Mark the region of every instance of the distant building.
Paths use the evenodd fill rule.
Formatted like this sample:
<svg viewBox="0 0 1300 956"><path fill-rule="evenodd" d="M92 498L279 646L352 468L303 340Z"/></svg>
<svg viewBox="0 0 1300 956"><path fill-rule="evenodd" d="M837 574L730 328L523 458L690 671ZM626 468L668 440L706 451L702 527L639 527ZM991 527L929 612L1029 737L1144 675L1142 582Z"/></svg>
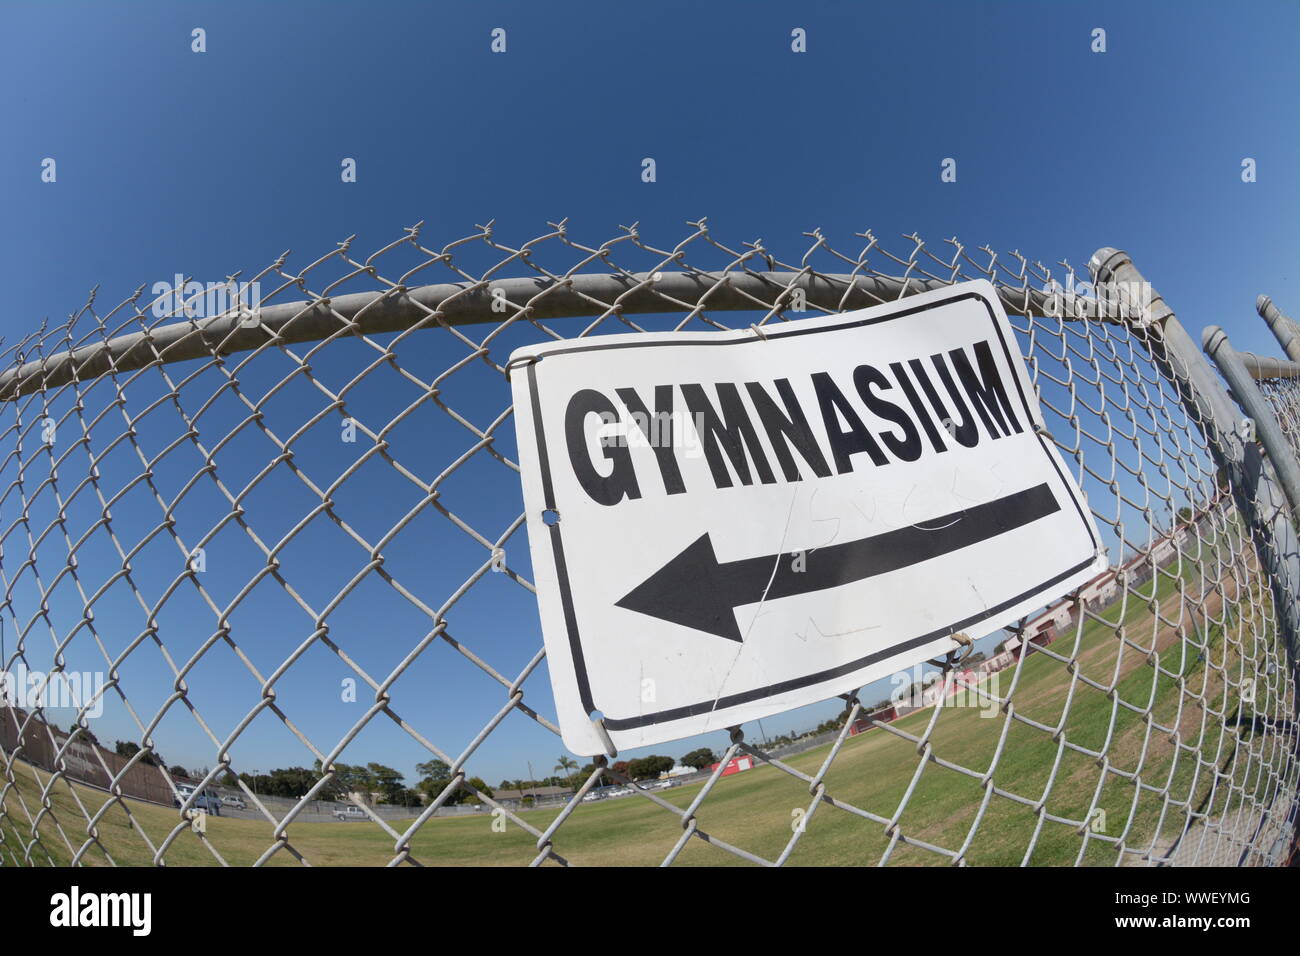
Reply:
<svg viewBox="0 0 1300 956"><path fill-rule="evenodd" d="M975 666L976 671L980 674L991 674L1002 670L1015 663L1016 655L1006 648L1011 644L1009 639L1004 646L1003 651L988 658Z"/></svg>
<svg viewBox="0 0 1300 956"><path fill-rule="evenodd" d="M1074 618L1073 611L1073 602L1069 599L1064 599L1051 606L1026 624L1024 632L1032 637L1036 635L1049 633L1054 637L1056 633L1069 627Z"/></svg>
<svg viewBox="0 0 1300 956"><path fill-rule="evenodd" d="M890 705L866 716L857 718L850 726L849 730L850 736L855 736L873 728L873 722L888 723L897 719L898 711L896 705Z"/></svg>
<svg viewBox="0 0 1300 956"><path fill-rule="evenodd" d="M754 757L747 755L743 755L731 759L722 770L722 776L730 775L752 769L754 765ZM716 771L720 763L715 763L710 766L710 771Z"/></svg>
<svg viewBox="0 0 1300 956"><path fill-rule="evenodd" d="M1116 576L1117 568L1109 568L1089 581L1079 591L1079 602L1092 609L1098 609L1109 605L1118 595L1119 586Z"/></svg>

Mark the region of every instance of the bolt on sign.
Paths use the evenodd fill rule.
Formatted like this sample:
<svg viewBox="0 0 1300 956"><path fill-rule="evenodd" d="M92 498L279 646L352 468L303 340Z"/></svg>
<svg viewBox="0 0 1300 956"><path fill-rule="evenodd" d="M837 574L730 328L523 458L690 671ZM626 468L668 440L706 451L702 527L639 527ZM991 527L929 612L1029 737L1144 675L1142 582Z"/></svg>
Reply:
<svg viewBox="0 0 1300 956"><path fill-rule="evenodd" d="M514 405L529 540L547 656L563 738L570 750L586 755L659 743L750 721L849 691L958 646L952 634L986 635L1077 587L1108 565L1079 487L1051 444L1014 335L992 285L981 279L862 311L774 324L757 331L617 335L520 348L511 358Z"/></svg>

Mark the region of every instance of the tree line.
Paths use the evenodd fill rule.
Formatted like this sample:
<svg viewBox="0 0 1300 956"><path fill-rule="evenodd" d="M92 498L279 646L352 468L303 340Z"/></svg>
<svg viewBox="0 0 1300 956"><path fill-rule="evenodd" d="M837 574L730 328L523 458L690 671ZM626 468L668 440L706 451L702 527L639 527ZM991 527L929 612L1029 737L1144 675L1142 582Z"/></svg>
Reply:
<svg viewBox="0 0 1300 956"><path fill-rule="evenodd" d="M374 794L378 804L414 807L433 802L452 782L451 768L446 762L436 759L417 764L418 780L410 787L401 771L376 762L355 765L336 763L334 775L316 790L313 798L325 801L344 801L353 793ZM242 783L255 794L298 799L310 793L325 776L319 759L310 767L286 767L258 773L224 771L214 783L236 789ZM497 791L518 791L528 800L531 791L550 786L575 790L596 771L595 763L582 764L563 754L554 768L558 772L541 779L502 779L495 789L480 777L470 777L465 782L479 794L494 798ZM720 760L711 748L700 747L677 760L661 754L612 763L609 769L636 782L657 779L679 763L700 772ZM175 778L200 781L210 773L209 768L188 769L178 764L168 767L162 755L153 751L140 759L144 763L165 769ZM444 806L481 803L479 796L459 786L443 801ZM136 742L116 740L115 753L129 759L142 750ZM769 741L772 745L788 739L783 737Z"/></svg>
<svg viewBox="0 0 1300 956"><path fill-rule="evenodd" d="M432 801L452 782L449 765L438 759L416 765L420 779L412 786L407 786L405 775L393 768L373 761L363 765L335 764L335 773L316 790L313 798L330 801L344 801L353 793L375 795L376 804L416 807ZM263 774L240 773L237 779L255 793L288 798L300 798L312 791L325 776L321 763L318 759L310 769L302 767L278 768ZM479 796L459 786L444 802L444 806L480 803ZM495 792L480 777L472 777L466 781L478 793L491 798ZM228 772L222 782L232 784L235 778Z"/></svg>

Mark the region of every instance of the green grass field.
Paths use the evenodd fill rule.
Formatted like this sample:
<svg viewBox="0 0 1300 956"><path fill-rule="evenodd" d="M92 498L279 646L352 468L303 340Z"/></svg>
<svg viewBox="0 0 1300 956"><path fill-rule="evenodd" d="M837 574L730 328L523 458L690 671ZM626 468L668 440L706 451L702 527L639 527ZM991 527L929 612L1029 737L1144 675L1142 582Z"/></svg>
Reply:
<svg viewBox="0 0 1300 956"><path fill-rule="evenodd" d="M1259 634L1268 622L1239 619L1232 612L1259 608L1258 596L1232 595L1209 594L1194 622L1178 591L1191 588L1191 580L1165 576L1148 602L1129 600L1050 645L1069 665L1038 652L997 676L999 696L1014 686L1014 711L1044 729L969 706L916 712L891 725L894 731L927 741L924 747L890 730L876 729L846 740L823 779L829 796L889 821L906 837L955 851L969 864L1114 865L1120 853L1114 843L1084 836L1079 825L1094 804L1106 814L1105 837L1121 837L1129 848L1167 850L1187 819L1178 804L1202 809L1218 766L1250 795L1260 782L1246 778L1246 759L1232 760L1233 754L1253 745L1250 730L1234 730L1235 700L1226 701L1219 674L1239 666L1237 634ZM179 825L177 811L133 800L111 807L96 827L98 839L81 857L87 865L149 865L165 840L167 865L217 864L251 865L277 843L271 822L222 817L208 820L206 841ZM697 810L698 831L773 862L792 838L797 811L810 805L809 785L773 766L720 779ZM44 813L39 791L49 775L15 762L0 818L0 860L65 865L87 841L86 815L99 811L107 795L60 781L52 789ZM662 861L684 833L680 817L644 798L635 796L580 805L554 836L554 852L578 865L655 865ZM788 859L795 865L864 865L887 859L890 864L947 864L950 856L892 841L885 825L821 802ZM425 865L521 865L537 856L536 838L511 820L500 833L486 812L480 816L431 819L409 838L410 859ZM270 865L299 865L295 852L314 865L383 865L394 859L398 840L371 823L290 823L286 843L268 859ZM748 862L701 839L690 839L676 862L694 865L744 865ZM804 774L816 775L831 749L827 744L786 761ZM1231 810L1242 797L1221 782L1209 811L1215 816ZM701 783L659 793L668 803L683 809L699 794ZM519 814L531 827L544 831L559 811L535 810ZM1029 802L988 794L983 777L1000 751L990 783ZM1181 631L1207 643L1205 661L1178 636ZM1104 761L1068 749L1062 741L1105 754ZM1178 738L1153 728L1152 721L1178 728ZM1088 687L1085 676L1115 692ZM1260 698L1255 709L1266 713L1270 702Z"/></svg>

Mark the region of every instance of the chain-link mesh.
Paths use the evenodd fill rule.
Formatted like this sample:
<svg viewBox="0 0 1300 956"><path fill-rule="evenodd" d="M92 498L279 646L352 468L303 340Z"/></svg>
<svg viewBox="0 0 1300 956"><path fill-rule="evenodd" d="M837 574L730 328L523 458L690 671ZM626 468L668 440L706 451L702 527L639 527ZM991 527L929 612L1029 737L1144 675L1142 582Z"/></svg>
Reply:
<svg viewBox="0 0 1300 956"><path fill-rule="evenodd" d="M1259 379L1258 383L1260 390L1267 400L1287 442L1296 454L1300 456L1300 377L1288 376L1278 376Z"/></svg>
<svg viewBox="0 0 1300 956"><path fill-rule="evenodd" d="M909 235L891 249L866 232L841 252L815 231L791 254L760 242L725 245L697 222L674 244L653 243L632 226L602 244L579 241L562 222L529 242L507 243L489 226L437 248L415 229L363 259L348 242L294 269L285 256L259 273L261 310L199 317L144 291L107 310L96 301L8 347L9 371L0 378L0 574L6 667L38 676L0 711L0 858L6 863L555 863L1060 864L1279 863L1287 851L1297 791L1296 691L1272 599L1251 538L1199 429L1154 360L1143 324L1043 308L1043 288L1077 284L1072 268ZM1048 612L1022 621L981 662L944 660L942 683L892 710L849 693L831 739L805 750L736 728L708 778L671 789L649 789L603 756L581 771L561 808L529 809L494 795L475 767L548 761L560 750L533 595L504 361L525 343L614 332L739 328L860 307L974 277L994 281L1008 309L1054 441L1081 484L1108 546L1113 569ZM446 763L448 781L406 815L358 801L363 819L344 828L319 813L320 799L338 794L345 764ZM197 792L238 775L247 812L193 824L195 802L158 763L175 753L209 755ZM101 673L103 693L82 690L75 724L62 729L30 691ZM272 766L313 768L303 797L275 801L256 793L257 774ZM636 789L624 799L583 800L608 782ZM746 756L756 769L724 775L732 758Z"/></svg>

